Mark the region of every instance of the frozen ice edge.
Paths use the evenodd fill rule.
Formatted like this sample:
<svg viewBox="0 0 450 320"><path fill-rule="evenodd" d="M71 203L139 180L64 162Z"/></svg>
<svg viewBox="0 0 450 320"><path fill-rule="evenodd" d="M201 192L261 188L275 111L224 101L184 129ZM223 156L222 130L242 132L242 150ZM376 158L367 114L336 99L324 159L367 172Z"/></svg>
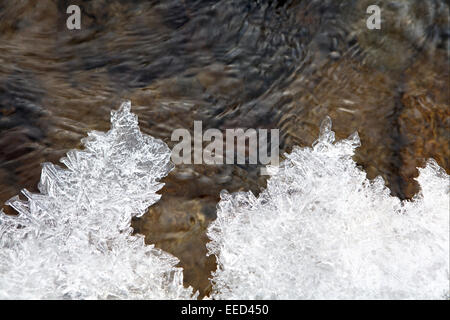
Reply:
<svg viewBox="0 0 450 320"><path fill-rule="evenodd" d="M321 127L320 137L311 148L295 148L268 181L267 188L257 198L250 192L230 193L223 191L217 209L217 219L208 227L208 235L211 240L207 245L209 253L216 256L218 267L212 278L213 286L212 299L449 299L449 177L432 158L420 172L418 179L422 191L411 201L403 201L391 196L381 177L370 182L351 158L360 142L356 133L347 139L335 143L330 118L326 118Z"/></svg>
<svg viewBox="0 0 450 320"><path fill-rule="evenodd" d="M251 193L223 194L218 207L218 218L210 227L208 233L212 241L208 245L209 252L216 255L219 266L213 277L213 299L272 298L276 299L359 298L448 298L448 254L449 240L448 175L432 160L420 171L419 182L423 191L411 202L402 202L390 196L382 180L368 181L350 158L360 141L356 135L335 144L330 119L322 124L321 135L312 148L295 148L269 182L267 189L256 198ZM19 212L17 218L0 213L0 299L188 299L197 297L190 288L184 288L182 270L175 267L178 261L175 257L145 244L142 236L131 236L131 216L139 216L161 197L155 193L163 186L157 181L171 170L170 151L163 142L140 133L136 116L131 113L129 101L111 116L112 127L108 133L92 132L84 141L85 151L71 150L63 160L67 170L48 163L43 165L39 194L32 194L25 190L26 201L14 198L7 202Z"/></svg>
<svg viewBox="0 0 450 320"><path fill-rule="evenodd" d="M60 161L68 168L64 169L50 163L43 164L38 194L22 191L27 200L22 200L17 196L6 202L18 212L18 216L9 216L1 212L0 217L0 299L189 299L198 297L191 287L184 288L182 269L175 267L179 259L150 245L145 245L143 236L132 236L131 218L145 213L146 209L161 198L156 193L164 184L157 182L173 168L170 162L170 149L162 141L143 134L139 130L137 116L130 112L131 102L124 102L118 111L111 111L111 129L107 132L90 132L83 142L85 150L72 150Z"/></svg>

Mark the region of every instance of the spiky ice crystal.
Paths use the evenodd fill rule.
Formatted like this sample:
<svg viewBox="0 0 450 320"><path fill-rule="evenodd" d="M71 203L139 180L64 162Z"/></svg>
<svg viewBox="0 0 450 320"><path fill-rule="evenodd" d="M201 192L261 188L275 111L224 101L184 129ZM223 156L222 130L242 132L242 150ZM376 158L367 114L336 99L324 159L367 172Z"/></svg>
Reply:
<svg viewBox="0 0 450 320"><path fill-rule="evenodd" d="M183 270L174 266L179 262L176 258L150 245L145 245L143 237L132 235L131 218L145 213L146 209L161 197L156 192L163 186L158 181L172 169L170 161L170 149L162 141L143 134L139 130L137 117L130 112L130 102L124 102L119 110L111 113L111 129L107 132L91 132L82 141L85 147L83 151L71 149L61 161L67 169L48 163L44 163L39 186L40 194L33 194L23 189L27 201L15 197L8 202L20 215L11 217L0 212L0 299L170 299L182 299L195 298L191 288L183 287Z"/></svg>
<svg viewBox="0 0 450 320"><path fill-rule="evenodd" d="M433 160L429 161L418 177L422 192L411 201L402 201L390 195L381 178L369 181L352 159L355 148L361 145L357 133L347 139L334 143L334 133L331 129L331 121L328 117L322 124L320 137L311 148L295 148L268 182L267 189L256 198L251 192L230 194L223 192L217 210L217 220L209 226L208 235L212 241L208 245L209 253L217 256L218 268L213 275L213 291L211 297L217 299L405 299L447 298L449 293L449 176Z"/></svg>

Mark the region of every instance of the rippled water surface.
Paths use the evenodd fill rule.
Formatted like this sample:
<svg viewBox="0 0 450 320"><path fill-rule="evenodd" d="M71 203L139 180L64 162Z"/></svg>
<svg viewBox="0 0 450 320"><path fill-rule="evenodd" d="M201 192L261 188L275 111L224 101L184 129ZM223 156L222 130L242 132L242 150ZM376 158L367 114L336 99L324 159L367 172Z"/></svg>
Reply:
<svg viewBox="0 0 450 320"><path fill-rule="evenodd" d="M449 110L448 19L448 3L442 0L378 1L371 0L323 1L102 1L26 1L4 0L0 3L0 199L2 203L23 189L36 190L42 161L56 162L68 149L77 147L88 130L108 130L110 110L116 109L122 100L131 99L134 113L138 114L142 131L164 141L172 148L171 133L176 128L193 129L193 120L202 120L204 128L280 128L281 152L292 150L293 145L308 146L317 137L320 121L327 115L331 116L338 139L359 131L362 143L354 158L372 178L381 174L394 195L409 199L418 189L413 177L417 176L416 167L432 156L448 173L450 114ZM185 282L204 293L208 291L210 271L215 269L214 257L206 257L206 228L216 215L216 205L221 189L260 191L266 184L254 166L229 166L180 165L166 178L161 200L141 218L134 221L135 230L145 235L147 241L175 255L184 269ZM83 13L81 30L66 30L66 8L71 4L79 4ZM377 2L382 10L382 30L367 30L366 7Z"/></svg>

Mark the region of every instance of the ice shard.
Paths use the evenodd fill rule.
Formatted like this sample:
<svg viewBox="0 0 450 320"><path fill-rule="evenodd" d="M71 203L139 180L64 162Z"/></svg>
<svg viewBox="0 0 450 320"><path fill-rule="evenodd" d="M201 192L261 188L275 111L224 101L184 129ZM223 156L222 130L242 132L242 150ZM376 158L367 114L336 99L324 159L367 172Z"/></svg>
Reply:
<svg viewBox="0 0 450 320"><path fill-rule="evenodd" d="M331 121L328 117L322 125L319 139L310 147L293 149L279 169L268 181L267 189L256 198L251 192L230 194L224 191L218 204L217 219L209 226L208 235L211 241L208 245L209 253L216 255L218 267L213 276L213 299L432 299L449 298L449 176L431 159L421 171L418 179L422 191L411 201L402 201L392 196L381 178L370 181L353 160L354 149L361 144L356 133L345 140L335 142L334 133L331 129Z"/></svg>
<svg viewBox="0 0 450 320"><path fill-rule="evenodd" d="M84 150L71 150L61 161L65 168L49 163L44 163L39 186L40 193L36 194L23 190L25 201L16 196L7 203L19 213L16 217L0 213L0 299L182 299L195 298L191 288L184 288L182 269L175 267L178 260L169 254L144 243L143 236L132 235L131 218L142 214L161 197L156 193L163 185L158 181L171 170L170 151L166 144L159 140L143 134L139 130L137 116L130 112L130 102L124 102L118 111L111 112L111 129L107 132L90 132L87 138L83 139Z"/></svg>

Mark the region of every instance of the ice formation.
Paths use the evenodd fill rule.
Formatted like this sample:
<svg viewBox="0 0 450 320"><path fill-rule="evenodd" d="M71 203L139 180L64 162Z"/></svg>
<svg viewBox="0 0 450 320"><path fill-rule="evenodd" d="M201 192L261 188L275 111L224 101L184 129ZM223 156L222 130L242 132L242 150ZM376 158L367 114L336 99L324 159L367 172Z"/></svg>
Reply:
<svg viewBox="0 0 450 320"><path fill-rule="evenodd" d="M209 253L217 256L218 268L213 275L213 299L408 299L449 298L449 177L433 160L429 161L418 177L422 192L412 201L402 201L390 195L381 178L369 181L351 158L360 142L356 133L347 139L334 143L334 134L331 130L331 121L328 117L322 124L320 137L311 148L295 148L268 182L267 189L256 198L251 192L231 194L223 191L217 210L218 219L209 226L208 233L211 241L208 245Z"/></svg>
<svg viewBox="0 0 450 320"><path fill-rule="evenodd" d="M40 195L23 190L26 201L15 197L8 202L20 215L10 216L0 212L0 299L180 299L195 298L191 288L184 288L182 270L176 267L178 260L167 253L145 244L142 236L133 236L130 224L132 216L141 216L148 207L161 197L156 193L163 185L157 181L171 171L170 150L163 142L141 133L139 129L137 117L130 112L130 102L125 102L117 112L111 112L111 128L109 132L92 132L82 141L85 146L84 151L72 150L61 161L67 169L48 163L44 164L39 185Z"/></svg>

